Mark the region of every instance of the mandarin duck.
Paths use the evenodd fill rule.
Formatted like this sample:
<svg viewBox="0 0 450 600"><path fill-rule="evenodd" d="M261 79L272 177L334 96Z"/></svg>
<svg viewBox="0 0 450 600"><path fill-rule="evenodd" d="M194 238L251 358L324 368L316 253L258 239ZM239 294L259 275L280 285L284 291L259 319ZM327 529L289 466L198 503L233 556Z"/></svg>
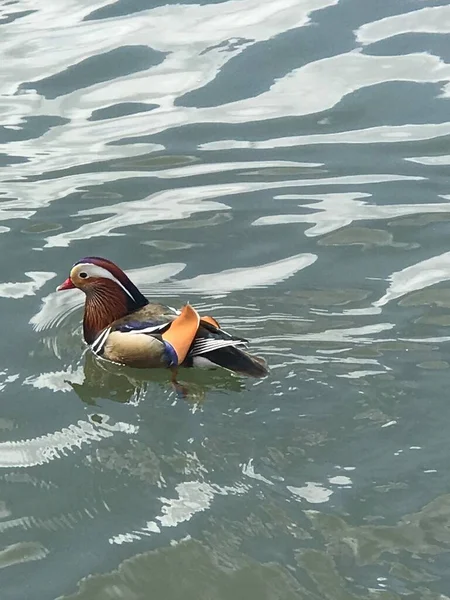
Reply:
<svg viewBox="0 0 450 600"><path fill-rule="evenodd" d="M57 291L78 288L86 294L83 322L84 339L95 356L135 368L172 368L172 381L176 384L176 371L179 366L221 367L239 374L260 378L268 375L268 368L264 359L250 354L246 351L247 340L232 335L223 330L213 317L200 315L190 304L186 304L181 311L161 304L151 303L147 299L117 265L106 259L98 257L87 257L74 264L67 279L58 287Z"/></svg>

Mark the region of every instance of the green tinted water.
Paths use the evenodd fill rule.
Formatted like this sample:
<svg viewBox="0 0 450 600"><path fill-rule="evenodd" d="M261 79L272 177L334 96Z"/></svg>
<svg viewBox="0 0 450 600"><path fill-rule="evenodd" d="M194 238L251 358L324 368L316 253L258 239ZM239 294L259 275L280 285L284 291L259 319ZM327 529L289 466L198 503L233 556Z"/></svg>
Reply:
<svg viewBox="0 0 450 600"><path fill-rule="evenodd" d="M162 4L146 1L49 0L38 5L22 0L0 5L0 185L1 213L0 295L2 411L0 417L0 534L1 600L280 599L443 599L450 595L447 554L450 548L449 403L450 248L448 7L446 3L295 0ZM97 254L118 262L149 297L177 306L186 301L217 317L226 329L252 339L254 350L267 358L273 371L265 381L242 380L226 373L189 372L183 377L191 392L188 402L175 397L165 375L99 367L85 351L81 336L82 298L77 292L54 293L76 259Z"/></svg>

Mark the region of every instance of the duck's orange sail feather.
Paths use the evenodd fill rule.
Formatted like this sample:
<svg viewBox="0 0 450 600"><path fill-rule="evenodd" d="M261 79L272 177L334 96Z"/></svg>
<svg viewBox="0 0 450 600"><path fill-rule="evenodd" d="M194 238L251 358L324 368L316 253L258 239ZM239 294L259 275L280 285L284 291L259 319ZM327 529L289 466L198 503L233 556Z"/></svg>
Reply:
<svg viewBox="0 0 450 600"><path fill-rule="evenodd" d="M170 327L162 336L163 340L171 344L177 354L178 360L178 364L181 364L185 359L194 338L197 333L200 322L200 317L196 310L188 304L183 307L180 315L171 323Z"/></svg>
<svg viewBox="0 0 450 600"><path fill-rule="evenodd" d="M217 320L210 316L202 316L201 319L202 322L205 322L211 325L212 325L218 329L220 329L220 326Z"/></svg>

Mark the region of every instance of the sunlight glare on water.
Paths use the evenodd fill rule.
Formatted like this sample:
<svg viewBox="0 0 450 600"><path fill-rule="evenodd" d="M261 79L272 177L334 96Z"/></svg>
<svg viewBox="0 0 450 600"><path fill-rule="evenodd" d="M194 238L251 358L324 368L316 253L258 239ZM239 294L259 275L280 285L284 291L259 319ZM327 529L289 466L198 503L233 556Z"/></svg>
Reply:
<svg viewBox="0 0 450 600"><path fill-rule="evenodd" d="M210 0L161 3L157 0L13 0L0 3L0 234L2 243L0 288L2 339L0 442L0 535L1 600L145 600L325 599L442 600L450 596L447 556L450 546L449 405L448 401L450 322L449 178L450 6L440 0L379 3L368 0ZM118 263L148 297L178 307L189 300L202 314L213 314L227 331L250 339L253 351L269 360L271 374L264 380L243 379L226 372L185 371L182 378L190 392L186 400L175 396L165 372L147 373L95 361L82 342L82 296L78 291L54 292L82 256L104 256Z"/></svg>

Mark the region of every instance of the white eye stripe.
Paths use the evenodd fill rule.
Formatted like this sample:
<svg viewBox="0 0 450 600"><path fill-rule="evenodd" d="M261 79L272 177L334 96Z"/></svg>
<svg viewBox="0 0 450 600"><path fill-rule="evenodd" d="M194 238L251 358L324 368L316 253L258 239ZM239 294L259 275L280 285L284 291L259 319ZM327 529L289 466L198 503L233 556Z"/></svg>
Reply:
<svg viewBox="0 0 450 600"><path fill-rule="evenodd" d="M132 294L126 288L111 272L104 268L90 263L82 263L78 265L82 271L87 273L89 277L96 277L108 279L113 281L122 288L125 293L135 302L136 301Z"/></svg>

